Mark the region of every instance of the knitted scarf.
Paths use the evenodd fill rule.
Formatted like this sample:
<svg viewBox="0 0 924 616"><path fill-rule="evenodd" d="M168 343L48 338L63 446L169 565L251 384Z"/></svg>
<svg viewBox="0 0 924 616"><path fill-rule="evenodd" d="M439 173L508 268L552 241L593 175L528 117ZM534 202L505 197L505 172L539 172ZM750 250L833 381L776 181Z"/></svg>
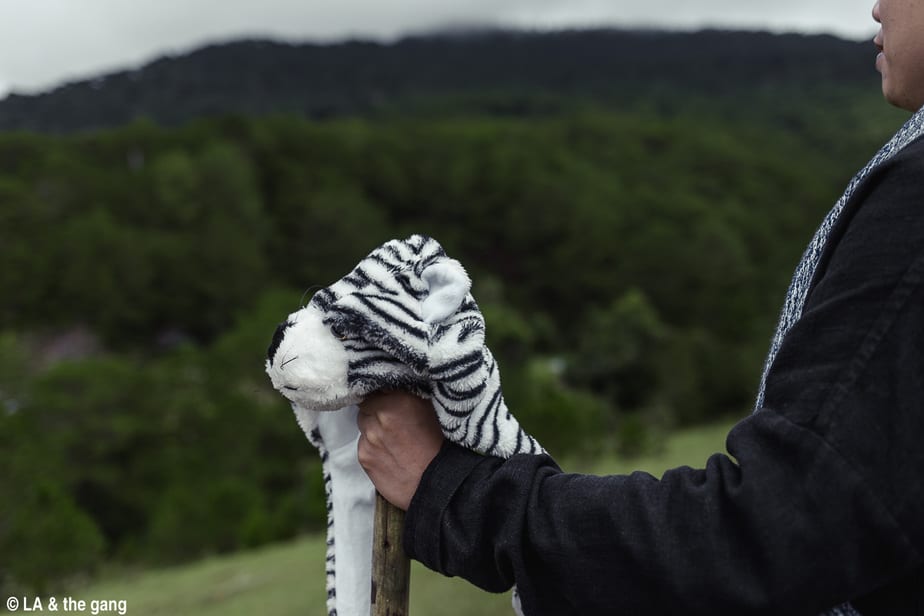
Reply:
<svg viewBox="0 0 924 616"><path fill-rule="evenodd" d="M845 206L854 194L857 188L874 170L887 161L913 141L924 134L924 107L909 119L901 128L853 178L840 198L824 219L809 244L796 268L765 363L756 400L754 412L758 412L764 407L767 376L787 334L791 328L801 317L807 295L812 284L820 258L826 247L827 241ZM859 612L848 603L826 611L822 616L860 616Z"/></svg>

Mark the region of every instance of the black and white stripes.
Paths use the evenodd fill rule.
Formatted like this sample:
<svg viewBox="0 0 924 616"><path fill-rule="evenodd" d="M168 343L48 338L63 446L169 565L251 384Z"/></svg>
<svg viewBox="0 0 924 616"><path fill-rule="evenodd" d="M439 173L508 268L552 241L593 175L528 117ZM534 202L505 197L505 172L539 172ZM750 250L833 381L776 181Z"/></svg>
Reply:
<svg viewBox="0 0 924 616"><path fill-rule="evenodd" d="M357 616L366 609L352 600L357 596L368 596L368 577L353 574L370 563L356 556L355 547L336 544L357 541L353 526L344 534L343 513L356 510L352 485L366 479L356 460L353 468L343 465L342 454L358 433L356 426L324 420L338 415L322 413L357 404L368 395L379 390L400 389L431 399L444 435L453 442L482 453L505 457L520 453L537 454L544 451L537 441L522 430L504 402L497 363L485 343L485 321L470 291L470 279L460 264L447 256L438 241L418 234L404 240L393 240L374 250L342 279L316 293L307 306L289 316L277 330L268 353L267 370L276 388L291 401L300 425L321 454L329 512L327 570L328 616ZM344 589L344 574L349 574L355 587Z"/></svg>
<svg viewBox="0 0 924 616"><path fill-rule="evenodd" d="M400 386L432 399L445 436L467 448L502 456L543 451L537 441L523 432L507 408L501 391L498 367L484 340L484 319L475 301L469 293L467 276L457 263L448 258L436 240L418 235L403 241L391 241L370 254L348 275L320 295L318 308L327 309L323 320L335 334L343 338L349 361L348 382L367 392L374 383L377 389ZM455 263L448 276L465 276L465 286L448 299L455 307L451 314L437 322L427 322L421 306L427 298L442 291L427 283L425 274L433 265Z"/></svg>

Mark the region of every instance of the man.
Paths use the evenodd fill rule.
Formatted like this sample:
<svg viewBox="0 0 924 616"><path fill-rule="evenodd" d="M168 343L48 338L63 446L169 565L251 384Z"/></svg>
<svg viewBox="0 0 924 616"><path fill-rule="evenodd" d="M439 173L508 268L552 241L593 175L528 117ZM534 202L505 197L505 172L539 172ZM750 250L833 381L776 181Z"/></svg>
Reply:
<svg viewBox="0 0 924 616"><path fill-rule="evenodd" d="M657 480L648 475L597 477L565 474L546 456L516 456L506 461L478 455L444 441L429 403L396 391L369 399L361 408L359 459L380 493L407 512L404 543L408 555L443 573L462 576L486 590L502 591L517 583L526 615L605 614L924 614L924 159L924 51L924 0L879 0L872 11L881 28L875 39L884 97L891 103L917 114L857 177L822 225L795 274L767 362L755 413L732 429L726 445L736 461L717 453L703 469L678 468Z"/></svg>

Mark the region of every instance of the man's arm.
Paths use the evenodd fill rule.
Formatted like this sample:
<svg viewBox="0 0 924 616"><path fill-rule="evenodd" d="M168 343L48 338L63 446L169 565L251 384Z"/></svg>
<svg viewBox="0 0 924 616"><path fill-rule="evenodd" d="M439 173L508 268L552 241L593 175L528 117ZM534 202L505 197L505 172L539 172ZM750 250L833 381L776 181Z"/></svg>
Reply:
<svg viewBox="0 0 924 616"><path fill-rule="evenodd" d="M446 574L462 576L485 588L498 591L517 583L527 614L611 613L812 614L844 600L867 594L921 565L924 548L924 487L919 479L924 463L924 291L924 225L923 146L916 149L879 172L863 196L864 202L829 260L800 320L787 337L767 381L767 408L740 423L728 436L728 449L737 462L724 455L713 456L702 470L683 468L668 471L660 481L640 472L629 476L597 477L564 474L546 457L517 456L507 461L483 457L446 444L427 469L409 507L404 543L409 555Z"/></svg>
<svg viewBox="0 0 924 616"><path fill-rule="evenodd" d="M447 575L459 575L488 590L501 591L516 581L527 614L617 613L634 614L814 614L850 596L865 594L919 561L907 538L851 466L819 438L769 411L739 424L728 439L741 464L715 454L703 470L684 468L668 471L660 481L646 474L602 477L563 474L545 457L518 456L507 461L483 457L447 444L426 472L408 513L404 546L410 556Z"/></svg>

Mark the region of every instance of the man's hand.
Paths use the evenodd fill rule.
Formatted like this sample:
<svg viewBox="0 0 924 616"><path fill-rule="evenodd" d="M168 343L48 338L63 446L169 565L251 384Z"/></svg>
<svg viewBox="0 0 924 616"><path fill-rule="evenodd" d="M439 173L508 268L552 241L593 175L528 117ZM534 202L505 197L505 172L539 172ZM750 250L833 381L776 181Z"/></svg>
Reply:
<svg viewBox="0 0 924 616"><path fill-rule="evenodd" d="M431 402L405 392L395 391L374 394L360 404L357 422L361 434L358 446L358 460L380 494L391 503L403 510L407 510L424 471L440 450L444 439Z"/></svg>

